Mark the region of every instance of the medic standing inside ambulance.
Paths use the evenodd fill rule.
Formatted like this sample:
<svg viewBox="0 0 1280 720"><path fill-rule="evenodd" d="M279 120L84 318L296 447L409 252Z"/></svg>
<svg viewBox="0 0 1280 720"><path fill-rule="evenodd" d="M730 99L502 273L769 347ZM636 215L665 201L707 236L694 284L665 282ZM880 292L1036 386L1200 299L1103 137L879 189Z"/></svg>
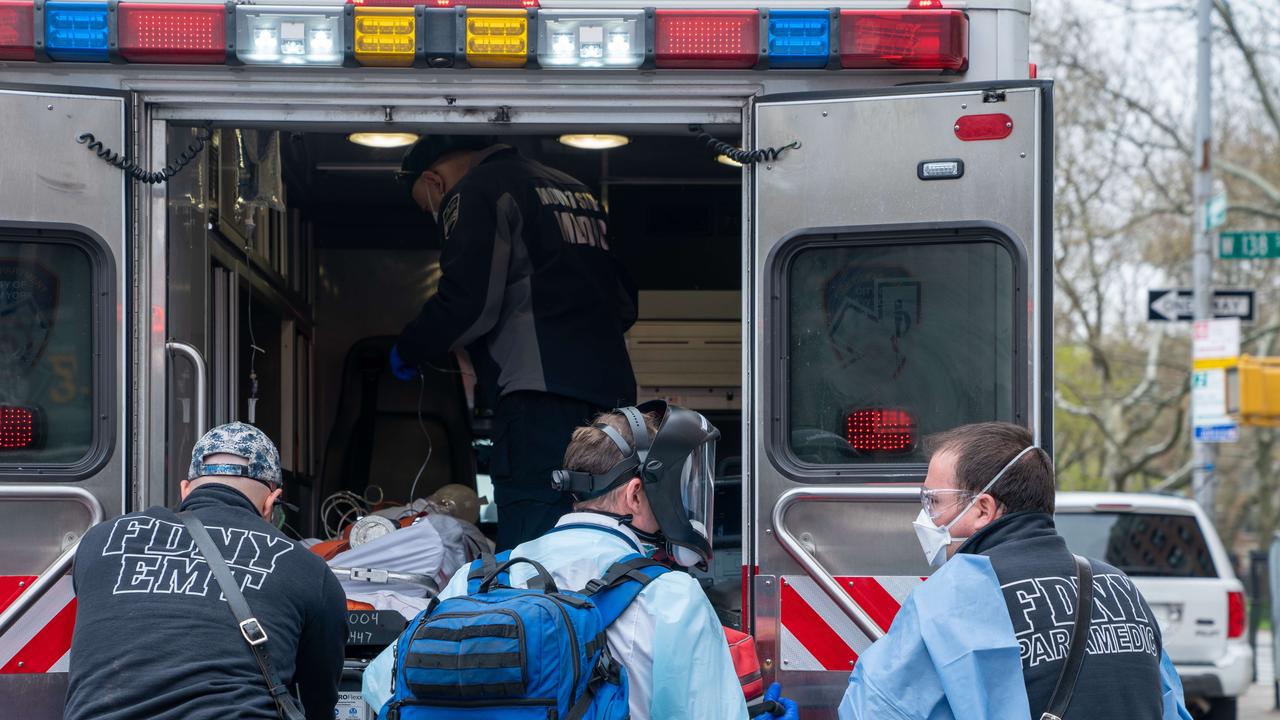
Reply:
<svg viewBox="0 0 1280 720"><path fill-rule="evenodd" d="M506 549L546 533L570 507L569 496L551 488L551 473L559 467L572 432L604 409L634 404L637 388L623 335L636 319L636 290L608 246L605 210L591 192L574 178L521 156L515 149L481 136L428 136L418 141L405 156L398 176L419 208L433 217L443 242L439 288L402 332L390 356L392 371L402 380L413 380L428 357L464 348L477 360L478 383L499 398L494 413L491 473L499 514L498 549Z"/></svg>

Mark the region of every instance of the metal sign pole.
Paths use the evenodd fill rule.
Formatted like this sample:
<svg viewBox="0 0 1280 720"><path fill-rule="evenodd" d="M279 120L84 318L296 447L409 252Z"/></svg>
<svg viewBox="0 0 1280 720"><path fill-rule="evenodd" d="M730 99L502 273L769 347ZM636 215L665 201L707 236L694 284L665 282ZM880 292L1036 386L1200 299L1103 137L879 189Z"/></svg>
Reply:
<svg viewBox="0 0 1280 720"><path fill-rule="evenodd" d="M1193 241L1193 302L1194 318L1200 320L1212 318L1211 237L1208 207L1212 192L1211 150L1211 64L1212 0L1198 0L1197 105L1195 127L1196 166L1194 180L1194 205L1196 210ZM1214 445L1195 441L1193 433L1193 489L1196 500L1211 518L1215 518Z"/></svg>

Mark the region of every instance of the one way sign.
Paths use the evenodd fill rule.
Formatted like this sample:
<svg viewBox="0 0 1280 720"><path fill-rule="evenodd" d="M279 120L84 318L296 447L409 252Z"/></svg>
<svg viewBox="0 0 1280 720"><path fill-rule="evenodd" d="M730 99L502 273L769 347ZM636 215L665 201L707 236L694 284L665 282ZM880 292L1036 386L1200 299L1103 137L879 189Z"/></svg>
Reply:
<svg viewBox="0 0 1280 720"><path fill-rule="evenodd" d="M1190 289L1157 289L1148 291L1148 321L1189 321L1193 319L1192 297L1194 292ZM1213 300L1214 318L1238 318L1244 321L1253 321L1255 312L1255 290L1215 290Z"/></svg>

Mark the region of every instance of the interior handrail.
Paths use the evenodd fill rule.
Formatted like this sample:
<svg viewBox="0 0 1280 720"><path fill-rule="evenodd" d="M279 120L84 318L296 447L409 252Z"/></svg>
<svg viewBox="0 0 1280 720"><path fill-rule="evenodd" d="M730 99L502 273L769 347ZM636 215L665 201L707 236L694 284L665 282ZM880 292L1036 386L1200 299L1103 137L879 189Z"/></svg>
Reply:
<svg viewBox="0 0 1280 720"><path fill-rule="evenodd" d="M918 502L920 494L919 487L839 487L824 487L795 488L784 493L779 499L772 512L772 522L775 536L783 547L830 598L868 638L874 641L882 637L885 633L864 610L843 591L836 580L796 538L790 531L785 522L786 513L792 506L802 502Z"/></svg>

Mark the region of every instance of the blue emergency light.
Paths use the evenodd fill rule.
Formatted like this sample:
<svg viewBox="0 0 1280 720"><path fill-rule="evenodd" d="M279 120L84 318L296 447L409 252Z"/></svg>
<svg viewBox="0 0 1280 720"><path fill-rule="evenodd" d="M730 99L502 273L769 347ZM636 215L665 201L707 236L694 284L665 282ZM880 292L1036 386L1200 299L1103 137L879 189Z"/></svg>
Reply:
<svg viewBox="0 0 1280 720"><path fill-rule="evenodd" d="M59 0L46 3L44 7L45 49L50 59L62 61L108 62L109 38L108 2L72 2Z"/></svg>
<svg viewBox="0 0 1280 720"><path fill-rule="evenodd" d="M779 68L825 68L829 61L831 20L828 11L787 10L770 11L768 22L768 50L769 66Z"/></svg>

